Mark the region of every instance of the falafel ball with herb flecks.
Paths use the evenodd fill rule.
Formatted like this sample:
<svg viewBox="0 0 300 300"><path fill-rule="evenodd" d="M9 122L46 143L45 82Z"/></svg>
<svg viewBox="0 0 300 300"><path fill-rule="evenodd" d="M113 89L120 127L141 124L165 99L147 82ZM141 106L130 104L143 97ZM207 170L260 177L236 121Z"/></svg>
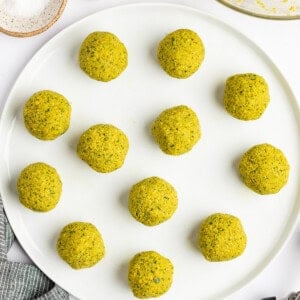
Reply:
<svg viewBox="0 0 300 300"><path fill-rule="evenodd" d="M39 139L44 140L53 140L65 133L69 127L70 123L71 107L67 99L62 95L56 92L48 90L42 90L32 95L25 104L23 111L23 116L25 125L29 132L34 136Z"/></svg>
<svg viewBox="0 0 300 300"><path fill-rule="evenodd" d="M220 213L216 213L206 218L201 224L199 230L199 247L202 253L206 260L214 262L227 261L235 258L241 255L244 251L246 247L247 241L247 237L244 231L241 221L236 217L232 215Z"/></svg>
<svg viewBox="0 0 300 300"><path fill-rule="evenodd" d="M129 145L127 137L123 131L116 127L112 125L108 124L98 124L91 127L82 134L77 145L77 150L78 156L97 172L106 173L114 171L122 166L125 160L128 151Z"/></svg>
<svg viewBox="0 0 300 300"><path fill-rule="evenodd" d="M68 263L72 268L77 269L88 268L93 266L99 262L103 258L105 254L105 248L103 240L101 235L97 228L93 224L85 222L74 222L65 226L62 230L57 241L57 250L62 259Z"/></svg>
<svg viewBox="0 0 300 300"><path fill-rule="evenodd" d="M253 190L255 192L262 195L278 193L286 184L288 182L290 167L287 159L281 150L269 144L260 144L251 148L246 152L244 154L240 160L238 168L241 177L246 186Z"/></svg>
<svg viewBox="0 0 300 300"><path fill-rule="evenodd" d="M201 137L201 132L200 123L198 118L195 112L190 108L184 105L174 107L170 108L163 111L152 124L151 129L152 135L155 141L163 152L170 155L180 155L185 153L191 150Z"/></svg>
<svg viewBox="0 0 300 300"><path fill-rule="evenodd" d="M146 251L137 254L133 257L129 265L128 276L129 285L135 297L143 299L146 298L158 297L162 295L167 292L170 288L172 284L174 267L170 260L167 258L154 251Z"/></svg>
<svg viewBox="0 0 300 300"><path fill-rule="evenodd" d="M29 165L23 169L18 178L17 183L17 189L20 202L26 207L32 210L42 212L46 212L53 209L57 204L60 198L62 190L62 183L56 169L47 164L40 162Z"/></svg>
<svg viewBox="0 0 300 300"><path fill-rule="evenodd" d="M88 75L92 78L99 81L107 82L116 78L126 69L128 62L128 57L127 50L124 44L120 41L118 37L112 33L108 32L101 32L97 31L92 33L87 36L81 45L80 49L79 58L79 63L82 70Z"/></svg>
<svg viewBox="0 0 300 300"><path fill-rule="evenodd" d="M235 118L246 121L259 119L265 111L270 101L269 91L268 84L262 76L256 74L250 73L244 74L237 74L228 78L226 82L224 94L224 105L228 113Z"/></svg>
<svg viewBox="0 0 300 300"><path fill-rule="evenodd" d="M157 57L160 64L164 71L171 76L176 78L183 79L188 78L198 70L204 58L205 54L205 49L203 43L201 39L196 32L189 29L179 29L175 31L170 33L159 43L157 51Z"/></svg>
<svg viewBox="0 0 300 300"><path fill-rule="evenodd" d="M129 202L128 204L129 210L133 217L138 221L148 226L154 226L162 223L166 221L172 217L177 208L178 202L177 193L173 186L165 180L158 177L151 177L143 180L135 184L132 188L129 195Z"/></svg>

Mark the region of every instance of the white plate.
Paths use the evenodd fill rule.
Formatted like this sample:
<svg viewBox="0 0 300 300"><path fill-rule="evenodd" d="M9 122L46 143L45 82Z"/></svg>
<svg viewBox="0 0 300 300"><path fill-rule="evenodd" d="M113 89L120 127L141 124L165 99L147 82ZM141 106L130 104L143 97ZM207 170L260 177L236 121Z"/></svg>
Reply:
<svg viewBox="0 0 300 300"><path fill-rule="evenodd" d="M299 209L300 152L298 107L287 83L271 60L252 42L240 33L217 19L190 8L165 4L146 4L125 6L106 10L92 15L64 30L43 47L33 58L19 77L9 97L2 117L0 136L1 141L0 166L1 189L7 214L15 232L22 245L32 259L46 274L69 292L82 299L133 299L127 284L127 263L134 254L140 251L153 249L170 258L175 266L174 282L170 290L162 299L220 299L240 288L256 276L280 250L295 225ZM260 196L246 188L239 179L236 169L237 160L251 145L268 142L282 149L288 158L291 165L290 180L280 193L270 196ZM196 233L200 220L215 212L226 212L238 216L242 221L248 236L248 245L244 255L234 260L222 263L210 263L204 260L196 246ZM130 150L124 166L117 171L109 174L97 174L76 156L76 143L81 133L94 123L104 123L116 124L127 133L130 141ZM95 30L112 31L128 46L129 64L127 69L119 78L108 83L102 83L92 80L81 71L77 63L78 49L85 36ZM179 157L173 157L163 154L151 139L148 126L162 110L178 104L187 104L197 112L202 123L203 137L190 153ZM71 126L65 135L52 142L39 141L29 134L23 126L22 115L22 105L31 94L40 89L52 89L65 95L73 106ZM131 185L146 177L155 175L161 176L173 184L179 193L179 207L172 219L159 226L149 228L135 221L127 211L127 195ZM155 58L155 50L159 41L168 33L178 28L191 28L201 36L206 47L206 57L199 71L189 79L179 80L170 77L162 71ZM270 85L271 103L261 119L253 122L242 122L228 115L222 105L222 92L225 80L230 74L252 72L263 75ZM102 232L107 251L105 259L93 268L76 271L71 269L56 253L55 246L58 233L65 224L76 220L89 221L95 224ZM56 167L63 180L63 192L61 200L56 209L48 213L35 213L22 206L18 200L15 187L18 174L28 163L43 161Z"/></svg>

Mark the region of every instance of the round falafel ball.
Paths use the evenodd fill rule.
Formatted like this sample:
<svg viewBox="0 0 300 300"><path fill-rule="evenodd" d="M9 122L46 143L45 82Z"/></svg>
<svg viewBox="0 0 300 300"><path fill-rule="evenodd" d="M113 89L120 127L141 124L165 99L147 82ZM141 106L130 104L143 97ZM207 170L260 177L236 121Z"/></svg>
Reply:
<svg viewBox="0 0 300 300"><path fill-rule="evenodd" d="M158 177L151 177L143 180L134 185L131 190L129 196L129 202L128 204L129 210L133 217L138 221L148 226L154 226L166 221L172 217L177 208L178 203L177 192L171 184L164 180Z"/></svg>
<svg viewBox="0 0 300 300"><path fill-rule="evenodd" d="M247 241L247 237L244 231L242 224L238 218L232 215L220 213L216 213L206 218L201 224L199 230L199 247L202 253L206 260L210 261L215 262L225 261L233 259L241 255L244 251L246 247Z"/></svg>
<svg viewBox="0 0 300 300"><path fill-rule="evenodd" d="M111 172L121 167L125 160L129 147L129 143L127 137L121 130L116 127L112 125L106 124L98 124L91 127L86 131L82 134L77 145L77 150L78 156L97 172L106 173Z"/></svg>
<svg viewBox="0 0 300 300"><path fill-rule="evenodd" d="M32 95L25 104L23 111L23 116L25 125L29 132L34 136L39 139L44 140L53 140L66 132L69 127L70 123L71 107L69 103L66 98L62 95L56 92L48 90L42 90Z"/></svg>
<svg viewBox="0 0 300 300"><path fill-rule="evenodd" d="M107 82L116 78L126 69L128 62L128 57L127 50L124 44L119 40L117 36L109 32L93 32L87 36L81 45L79 55L79 63L82 70L88 75L92 78L99 81Z"/></svg>
<svg viewBox="0 0 300 300"><path fill-rule="evenodd" d="M259 119L265 111L270 101L269 91L267 83L263 77L256 74L250 73L244 74L239 74L232 76L227 79L224 94L224 104L226 109L229 114L238 119L247 121Z"/></svg>
<svg viewBox="0 0 300 300"><path fill-rule="evenodd" d="M190 151L193 147L199 140L201 136L201 130L199 121L197 116L195 112L190 108L184 105L174 107L170 108L163 111L152 124L151 130L153 138L163 152L170 155L180 155Z"/></svg>
<svg viewBox="0 0 300 300"><path fill-rule="evenodd" d="M62 189L62 183L56 169L47 164L40 162L29 165L23 169L18 178L17 183L17 189L20 202L26 207L30 209L35 211L46 212L53 209L57 204L60 198Z"/></svg>
<svg viewBox="0 0 300 300"><path fill-rule="evenodd" d="M238 168L241 177L244 184L255 192L262 195L278 193L287 183L289 176L290 166L283 152L279 149L269 144L260 144L249 149L240 159Z"/></svg>
<svg viewBox="0 0 300 300"><path fill-rule="evenodd" d="M57 241L57 250L62 259L69 264L72 268L77 269L88 268L93 266L99 262L103 258L105 254L105 247L100 233L94 225L90 223L84 222L74 222L65 226L62 230Z"/></svg>
<svg viewBox="0 0 300 300"><path fill-rule="evenodd" d="M173 270L174 268L170 260L167 258L154 251L144 251L146 252L141 252L135 255L130 262L129 266L128 275L128 279L130 287L135 297L143 299L146 298L158 297L162 295L167 292L170 288L172 283L173 277Z"/></svg>
<svg viewBox="0 0 300 300"><path fill-rule="evenodd" d="M179 29L171 33L170 33L159 43L157 51L157 57L160 64L166 73L175 78L184 79L189 77L196 72L199 68L204 58L205 53L205 49L201 39L196 32L188 29Z"/></svg>

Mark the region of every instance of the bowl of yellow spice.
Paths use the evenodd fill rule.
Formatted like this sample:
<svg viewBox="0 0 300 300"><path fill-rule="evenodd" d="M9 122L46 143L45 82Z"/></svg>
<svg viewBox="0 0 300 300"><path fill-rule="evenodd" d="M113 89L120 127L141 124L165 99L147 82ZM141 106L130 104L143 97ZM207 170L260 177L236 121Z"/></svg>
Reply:
<svg viewBox="0 0 300 300"><path fill-rule="evenodd" d="M244 13L254 16L263 18L274 19L295 19L300 18L300 0L284 0L280 1L276 0L219 0L219 1L232 8Z"/></svg>

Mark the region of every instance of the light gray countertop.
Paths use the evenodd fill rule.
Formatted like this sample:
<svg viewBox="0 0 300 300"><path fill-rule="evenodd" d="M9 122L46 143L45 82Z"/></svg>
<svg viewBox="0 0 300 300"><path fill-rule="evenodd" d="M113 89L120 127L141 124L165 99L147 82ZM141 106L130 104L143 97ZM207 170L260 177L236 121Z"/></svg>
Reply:
<svg viewBox="0 0 300 300"><path fill-rule="evenodd" d="M296 97L300 102L300 20L286 21L275 21L256 18L241 14L226 7L214 0L206 1L186 0L160 1L187 5L211 13L244 33L264 49L283 73L295 93ZM113 0L70 0L61 18L54 26L44 33L34 37L22 39L10 37L0 33L0 106L1 110L11 88L18 75L27 62L41 46L56 34L67 26L87 15L102 9L118 5L145 1ZM265 270L253 281L247 286L227 299L234 300L255 300L270 296L276 296L280 299L284 299L292 291L300 290L300 225L298 225L290 240L281 252ZM13 260L22 261L30 261L16 242L8 256ZM146 1L150 3L159 1ZM75 299L72 295L69 299Z"/></svg>

